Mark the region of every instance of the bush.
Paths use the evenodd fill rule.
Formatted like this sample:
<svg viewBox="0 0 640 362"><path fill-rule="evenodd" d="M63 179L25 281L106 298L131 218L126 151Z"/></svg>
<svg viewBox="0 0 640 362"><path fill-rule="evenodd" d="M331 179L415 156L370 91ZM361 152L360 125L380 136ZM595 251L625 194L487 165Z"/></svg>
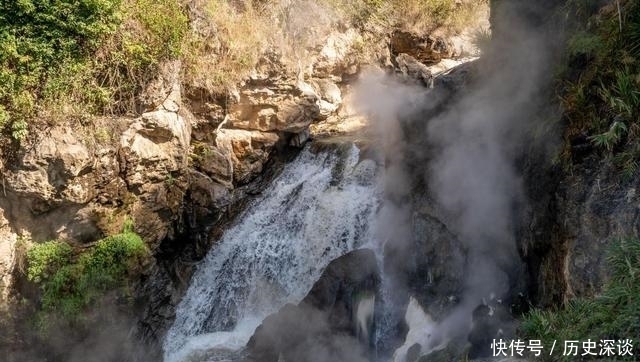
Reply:
<svg viewBox="0 0 640 362"><path fill-rule="evenodd" d="M96 84L108 89L108 100L100 111L113 114L137 113L137 97L152 78L157 75L158 65L163 61L178 58L183 51L183 46L189 31L189 25L188 18L178 0L136 0L123 5L122 12L124 20L118 32L114 33L104 41L104 45L97 51L95 58L91 64L92 74Z"/></svg>
<svg viewBox="0 0 640 362"><path fill-rule="evenodd" d="M99 241L89 250L74 256L71 248L68 244L56 241L37 245L27 252L28 279L40 285L42 293L41 299L42 311L46 314L52 313L72 321L79 317L84 308L97 300L106 293L113 290L126 294L130 278L140 272L140 267L148 256L149 252L142 239L136 234L130 231L108 237Z"/></svg>
<svg viewBox="0 0 640 362"><path fill-rule="evenodd" d="M115 31L119 21L118 10L121 0L65 0L53 2L47 1L21 0L21 1L0 1L0 103L4 105L4 109L0 110L0 127L14 139L20 140L26 137L29 121L36 115L38 103L50 79L60 72L62 64L80 62L96 49L104 35Z"/></svg>
<svg viewBox="0 0 640 362"><path fill-rule="evenodd" d="M27 261L28 259L27 276L28 280L35 283L40 283L49 279L61 268L69 263L73 255L73 249L66 243L58 241L49 241L44 243L36 245L27 251Z"/></svg>
<svg viewBox="0 0 640 362"><path fill-rule="evenodd" d="M640 335L640 283L640 240L636 238L627 238L615 242L610 248L607 258L607 262L613 275L601 295L589 299L583 298L570 301L563 308L553 311L533 310L526 315L520 329L521 337L528 339L542 339L549 347L556 339L561 346L565 340L578 340L583 341L590 340L611 339L615 340L630 338ZM563 359L570 360L569 356L561 357L557 355L553 358L546 356L551 360Z"/></svg>

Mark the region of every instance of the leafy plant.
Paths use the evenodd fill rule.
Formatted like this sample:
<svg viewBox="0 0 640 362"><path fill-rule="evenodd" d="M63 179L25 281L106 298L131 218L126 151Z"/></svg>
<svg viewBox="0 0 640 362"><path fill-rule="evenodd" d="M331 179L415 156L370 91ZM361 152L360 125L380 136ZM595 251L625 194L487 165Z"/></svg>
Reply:
<svg viewBox="0 0 640 362"><path fill-rule="evenodd" d="M63 317L71 321L80 317L82 310L111 290L119 290L125 292L130 278L138 272L150 253L141 237L129 230L122 233L102 239L87 251L74 255L72 248L66 243L58 241L49 242L37 245L27 252L28 270L27 274L29 280L39 285L42 291L41 301L42 309L44 313L41 317L45 319L50 314Z"/></svg>
<svg viewBox="0 0 640 362"><path fill-rule="evenodd" d="M606 45L598 34L594 34L586 31L580 31L571 37L568 43L568 50L570 55L574 56L583 54L592 56L597 55L602 52L606 49Z"/></svg>
<svg viewBox="0 0 640 362"><path fill-rule="evenodd" d="M562 341L575 340L623 339L632 337L640 334L640 301L637 297L640 292L640 240L636 238L626 238L615 241L609 248L606 259L612 273L611 278L600 295L593 298L584 298L572 300L560 309L544 311L539 309L534 309L525 316L520 328L520 336L528 339L541 339L549 345L555 340L562 345ZM546 356L546 360L570 360L571 356L562 356L558 354L552 357ZM634 359L633 355L626 359Z"/></svg>
<svg viewBox="0 0 640 362"><path fill-rule="evenodd" d="M44 91L50 79L59 72L61 63L75 63L80 62L97 48L103 36L114 31L119 21L118 12L121 0L68 0L52 2L46 1L21 0L0 2L0 103L4 104L1 129L15 140L23 140L27 135L29 121L36 116L38 102L45 96Z"/></svg>
<svg viewBox="0 0 640 362"><path fill-rule="evenodd" d="M603 100L617 116L620 116L627 120L631 120L637 114L640 109L640 92L635 78L629 69L615 71L614 83L607 87L601 83L598 93Z"/></svg>
<svg viewBox="0 0 640 362"><path fill-rule="evenodd" d="M28 266L27 269L27 279L36 283L40 283L49 279L61 268L69 263L73 254L73 250L69 244L58 241L50 241L36 245L27 251Z"/></svg>
<svg viewBox="0 0 640 362"><path fill-rule="evenodd" d="M627 131L627 126L621 121L614 121L611 125L609 130L606 132L592 136L589 138L596 146L605 148L608 150L612 150L615 145L617 145L623 136Z"/></svg>

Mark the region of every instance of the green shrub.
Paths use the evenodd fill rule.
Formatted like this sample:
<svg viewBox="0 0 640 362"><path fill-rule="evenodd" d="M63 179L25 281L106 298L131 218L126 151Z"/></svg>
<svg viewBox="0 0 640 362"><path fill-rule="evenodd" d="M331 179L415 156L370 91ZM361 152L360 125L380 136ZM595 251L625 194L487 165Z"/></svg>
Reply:
<svg viewBox="0 0 640 362"><path fill-rule="evenodd" d="M27 261L28 259L27 276L28 280L38 284L48 280L64 266L69 264L73 255L73 249L66 243L58 241L49 241L44 243L36 245L27 251Z"/></svg>
<svg viewBox="0 0 640 362"><path fill-rule="evenodd" d="M628 238L619 240L612 244L607 256L607 262L612 274L611 278L605 287L601 295L593 298L576 299L569 302L562 308L554 311L533 310L526 315L520 328L521 336L526 339L540 339L550 346L555 339L561 347L565 340L578 340L623 339L637 337L640 333L640 281L640 240L636 238ZM570 360L569 356L562 357L558 354L552 358L547 356L547 360Z"/></svg>
<svg viewBox="0 0 640 362"><path fill-rule="evenodd" d="M635 1L620 2L620 9L613 2L603 7L601 2L590 0L570 0L561 8L568 30L568 38L564 71L559 82L559 91L568 124L565 134L565 139L569 140L578 135L589 135L589 139L600 153L608 157L618 169L622 177L629 179L635 172L639 159L640 125L640 64L637 60L640 55L640 3ZM571 156L571 151L565 151L564 156ZM571 146L567 144L566 150L570 150Z"/></svg>
<svg viewBox="0 0 640 362"><path fill-rule="evenodd" d="M114 31L119 23L119 12L120 0L73 0L49 1L21 0L19 1L0 1L0 102L3 106L0 127L15 140L26 138L29 121L36 116L38 103L44 95L43 91L50 79L60 72L61 64L81 62L97 48L103 36Z"/></svg>
<svg viewBox="0 0 640 362"><path fill-rule="evenodd" d="M35 120L52 122L71 119L85 119L93 115L108 112L121 114L135 112L136 108L135 98L157 71L156 67L161 61L177 57L181 54L185 37L189 32L188 19L179 0L138 0L127 2L120 0L70 0L50 1L20 0L22 1L0 1L0 105L0 131L14 140L21 141L27 136L29 127Z"/></svg>
<svg viewBox="0 0 640 362"><path fill-rule="evenodd" d="M93 74L96 84L109 90L107 96L108 102L101 102L104 106L101 111L107 113L117 114L136 113L137 107L137 97L148 83L157 73L159 63L166 60L178 58L182 53L189 34L189 20L178 0L137 0L123 4L122 12L124 20L122 25L118 31L104 41L104 46L99 49L92 64Z"/></svg>
<svg viewBox="0 0 640 362"><path fill-rule="evenodd" d="M37 245L27 252L28 279L39 284L42 291L41 303L45 318L50 313L72 321L79 317L84 309L106 293L113 290L126 294L128 285L131 278L140 272L140 268L148 257L149 251L142 239L136 234L130 231L126 231L121 234L108 237L99 241L90 249L75 256L70 246L62 242L50 242Z"/></svg>

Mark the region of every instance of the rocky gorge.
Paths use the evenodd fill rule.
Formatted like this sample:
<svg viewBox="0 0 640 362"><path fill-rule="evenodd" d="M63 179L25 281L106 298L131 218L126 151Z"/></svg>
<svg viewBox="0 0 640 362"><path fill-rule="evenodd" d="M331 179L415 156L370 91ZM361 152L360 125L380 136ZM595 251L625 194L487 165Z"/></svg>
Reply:
<svg viewBox="0 0 640 362"><path fill-rule="evenodd" d="M9 332L0 345L10 351L11 361L77 360L88 352L99 351L95 360L178 361L172 345L184 346L183 336L210 339L186 360L211 361L443 361L488 358L491 339L516 337L519 317L532 306L555 307L573 298L598 295L610 275L603 255L606 246L618 237L638 236L636 173L622 181L611 164L594 150L585 152L582 143L571 148L569 169L553 160L563 141L562 110L551 104L551 68L559 58L562 41L544 41L558 28L550 19L560 3L492 0L491 6L492 45L481 58L441 72L438 66L473 55L455 38L404 31L382 32L340 26L317 34L316 44L295 68L278 52L264 54L249 77L222 97L181 83L181 62L166 62L143 93L139 117L100 118L85 128L59 124L39 128L15 154L3 154L0 199L0 300ZM58 238L80 249L89 248L100 238L119 232L130 219L152 254L131 289L132 306L119 308L118 297L96 306L96 314L117 315L112 320L81 336L32 348L33 336L24 337L23 315L30 310L19 302L39 293L24 277L24 256L31 244ZM223 332L237 331L244 310L248 316L263 307L239 351L206 344ZM547 129L539 118L555 120ZM371 48L363 60L362 43ZM300 244L281 243L301 239Z"/></svg>

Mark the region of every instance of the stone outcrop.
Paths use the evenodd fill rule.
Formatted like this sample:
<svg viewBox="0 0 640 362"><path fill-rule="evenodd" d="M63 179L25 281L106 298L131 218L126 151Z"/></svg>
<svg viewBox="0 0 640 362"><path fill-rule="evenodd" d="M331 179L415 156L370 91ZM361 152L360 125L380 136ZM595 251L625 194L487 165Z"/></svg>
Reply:
<svg viewBox="0 0 640 362"><path fill-rule="evenodd" d="M618 238L637 237L640 233L640 217L638 213L639 198L636 192L639 173L635 172L632 177L623 178L613 164L594 155L590 156L576 163L570 172L534 157L525 170L529 202L526 214L528 222L521 226L521 248L529 269L532 298L536 303L545 306L556 305L574 297L587 297L598 294L610 276L606 263L607 247Z"/></svg>
<svg viewBox="0 0 640 362"><path fill-rule="evenodd" d="M420 212L414 213L413 228L414 243L412 247L412 261L408 264L414 266L408 271L409 285L412 293L418 300L428 314L438 317L446 315L452 308L458 304L462 296L464 282L467 263L466 249L461 242L438 217L434 216L434 211L423 208ZM428 203L418 202L418 204L428 205Z"/></svg>
<svg viewBox="0 0 640 362"><path fill-rule="evenodd" d="M437 36L423 36L407 31L396 31L391 35L390 42L390 47L391 53L395 56L402 54L406 54L414 58L418 61L426 65L435 64L445 58L453 58L456 54L454 46L446 38Z"/></svg>
<svg viewBox="0 0 640 362"><path fill-rule="evenodd" d="M248 345L249 356L246 361L274 362L283 361L312 361L323 360L322 355L337 361L346 361L363 362L368 360L367 356L373 341L359 335L359 308L364 308L361 301L368 298L379 298L380 277L375 255L372 250L363 249L351 252L331 262L300 304L296 306L288 304L277 313L266 318L256 330ZM370 312L371 323L368 327L373 328L374 308Z"/></svg>
<svg viewBox="0 0 640 362"><path fill-rule="evenodd" d="M216 142L219 150L231 161L231 172L233 176L233 181L239 184L245 184L253 177L262 172L262 168L268 159L271 151L279 139L278 134L273 132L267 132L231 129L222 129L218 134Z"/></svg>

